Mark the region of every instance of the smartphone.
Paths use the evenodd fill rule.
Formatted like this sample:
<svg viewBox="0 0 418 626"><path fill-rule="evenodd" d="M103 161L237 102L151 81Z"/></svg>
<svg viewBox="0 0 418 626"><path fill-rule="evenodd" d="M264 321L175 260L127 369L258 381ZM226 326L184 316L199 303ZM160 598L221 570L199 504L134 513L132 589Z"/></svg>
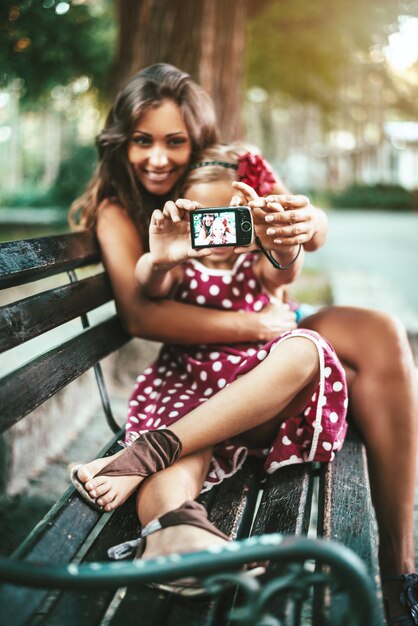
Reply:
<svg viewBox="0 0 418 626"><path fill-rule="evenodd" d="M252 215L248 206L241 206L237 207L229 206L227 207L212 207L190 211L190 222L191 242L193 248L201 248L223 246L245 246L251 244L254 236Z"/></svg>

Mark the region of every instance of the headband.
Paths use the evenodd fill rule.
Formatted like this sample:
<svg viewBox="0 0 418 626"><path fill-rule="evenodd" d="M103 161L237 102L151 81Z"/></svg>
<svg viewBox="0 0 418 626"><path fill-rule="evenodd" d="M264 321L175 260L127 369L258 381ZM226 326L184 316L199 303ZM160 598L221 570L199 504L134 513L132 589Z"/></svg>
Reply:
<svg viewBox="0 0 418 626"><path fill-rule="evenodd" d="M223 167L237 170L238 168L238 164L230 163L232 162L218 161L215 160L211 161L206 161L198 162L193 164L189 167L189 171L203 167L210 166L219 166Z"/></svg>
<svg viewBox="0 0 418 626"><path fill-rule="evenodd" d="M193 164L189 167L189 171L208 166L220 166L225 168L237 170L238 180L247 184L253 188L257 194L263 196L272 193L276 180L272 169L268 162L260 155L248 152L238 158L238 163L234 163L218 160L201 161Z"/></svg>

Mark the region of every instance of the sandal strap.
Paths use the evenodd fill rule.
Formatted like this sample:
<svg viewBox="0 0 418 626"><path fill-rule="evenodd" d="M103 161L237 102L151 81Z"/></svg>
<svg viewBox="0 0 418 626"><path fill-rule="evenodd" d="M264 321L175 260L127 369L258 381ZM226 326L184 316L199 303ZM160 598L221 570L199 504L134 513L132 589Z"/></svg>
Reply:
<svg viewBox="0 0 418 626"><path fill-rule="evenodd" d="M396 624L407 626L418 625L418 576L415 572L410 574L403 574L399 576L388 576L382 577L382 582L402 582L402 590L400 594L400 603L409 610L410 614L409 616L404 615L393 619L388 623L395 625Z"/></svg>
<svg viewBox="0 0 418 626"><path fill-rule="evenodd" d="M179 458L182 448L181 440L171 431L167 429L161 430L149 431L143 434L137 439L118 457L100 470L95 476L105 475L108 476L149 476L170 466Z"/></svg>
<svg viewBox="0 0 418 626"><path fill-rule="evenodd" d="M179 525L190 525L198 527L224 539L229 542L229 537L219 530L208 520L206 509L200 504L191 500L184 502L181 506L174 510L167 512L159 518L150 521L147 525L142 528L140 536L136 539L124 542L108 549L108 557L115 560L120 560L134 555L143 551L145 540L146 537L164 528Z"/></svg>

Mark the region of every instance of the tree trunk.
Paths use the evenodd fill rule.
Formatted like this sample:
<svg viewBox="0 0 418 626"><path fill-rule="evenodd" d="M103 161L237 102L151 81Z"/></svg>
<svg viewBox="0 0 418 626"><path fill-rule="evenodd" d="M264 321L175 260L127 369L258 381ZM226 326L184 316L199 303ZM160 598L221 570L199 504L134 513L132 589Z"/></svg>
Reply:
<svg viewBox="0 0 418 626"><path fill-rule="evenodd" d="M228 141L240 138L241 130L241 114L243 99L243 80L248 0L117 0L119 26L119 40L115 70L115 91L125 84L132 75L144 67L157 62L170 63L189 73L214 99L223 141Z"/></svg>

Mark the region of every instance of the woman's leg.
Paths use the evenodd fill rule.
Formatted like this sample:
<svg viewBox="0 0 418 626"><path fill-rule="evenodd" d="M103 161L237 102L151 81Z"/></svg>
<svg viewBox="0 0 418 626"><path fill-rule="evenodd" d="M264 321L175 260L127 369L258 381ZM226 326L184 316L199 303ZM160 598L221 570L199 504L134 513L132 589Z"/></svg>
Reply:
<svg viewBox="0 0 418 626"><path fill-rule="evenodd" d="M142 526L170 511L176 509L188 500L194 500L200 493L209 468L213 449L209 448L203 451L182 458L172 466L147 478L141 485L137 497L137 510ZM174 527L164 528L155 533L148 536L146 542L146 548L142 558L152 558L174 552L178 553L205 550L210 546L224 543L223 539L203 529L190 525L179 525Z"/></svg>
<svg viewBox="0 0 418 626"><path fill-rule="evenodd" d="M418 420L417 384L414 363L405 330L396 320L382 313L364 309L340 307L330 307L304 320L303 326L317 331L330 341L346 369L349 386L350 412L360 431L366 445L372 495L378 524L380 541L379 557L382 576L415 571L415 559L413 529L413 520L416 474ZM400 593L396 590L397 601Z"/></svg>
<svg viewBox="0 0 418 626"><path fill-rule="evenodd" d="M312 385L316 383L319 371L319 361L317 348L311 340L304 337L291 337L277 345L275 349L253 370L242 376L173 424L169 429L182 441L182 457L189 455L267 423L279 415L282 422L289 414L285 409L290 405L294 407L307 401L312 393ZM80 480L86 479L85 487L89 492L105 510L111 510L125 500L126 479L129 478L129 496L135 488L131 479L135 479L137 487L142 481L144 477L108 476L103 475L89 478L110 463L108 458L96 460L82 467L79 471Z"/></svg>

